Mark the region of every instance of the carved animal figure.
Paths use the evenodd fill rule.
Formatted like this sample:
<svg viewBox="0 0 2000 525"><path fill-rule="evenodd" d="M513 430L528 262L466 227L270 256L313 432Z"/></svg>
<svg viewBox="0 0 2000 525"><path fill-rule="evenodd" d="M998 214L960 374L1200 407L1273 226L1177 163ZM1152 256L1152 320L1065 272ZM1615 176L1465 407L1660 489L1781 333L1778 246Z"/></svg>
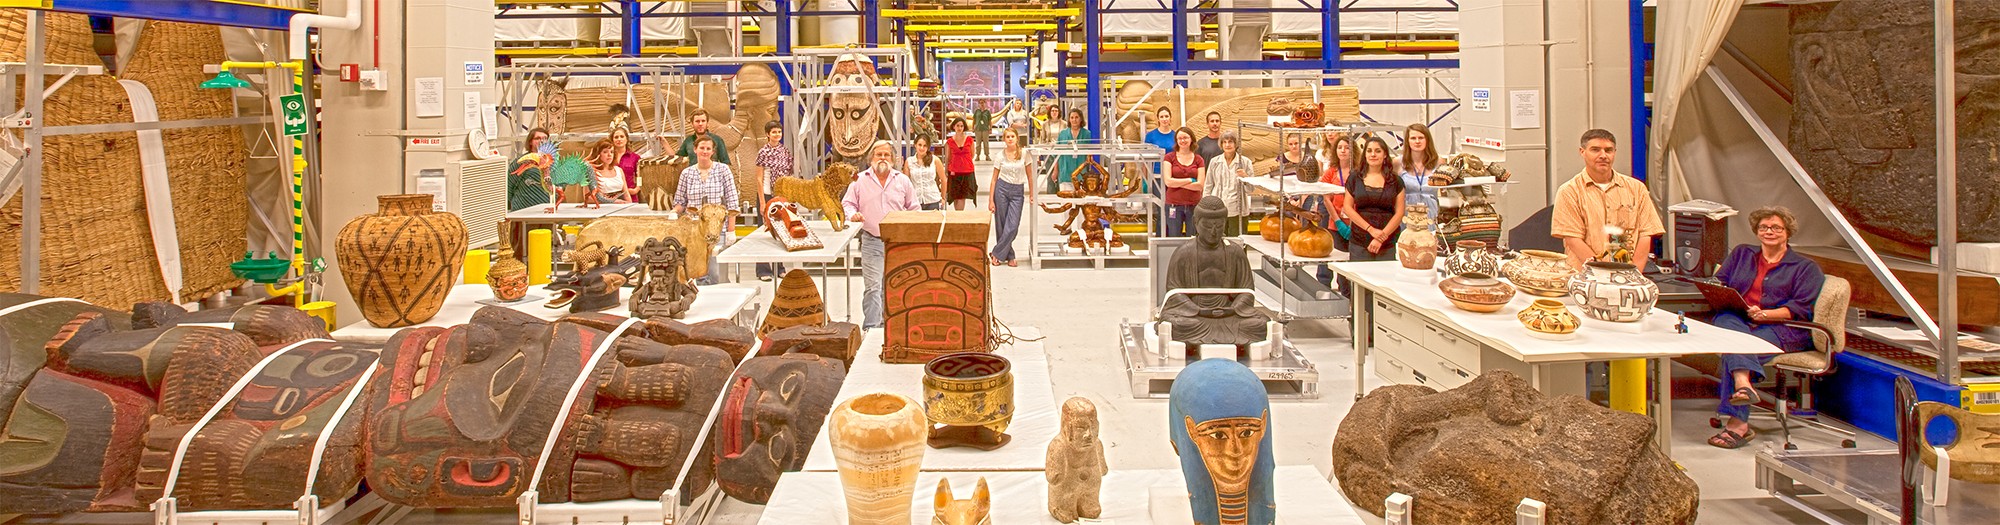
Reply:
<svg viewBox="0 0 2000 525"><path fill-rule="evenodd" d="M545 288L557 293L543 306L553 309L567 306L572 313L593 312L611 308L617 306L619 289L634 279L633 273L641 262L638 257L627 257L622 254L622 248L614 248L606 252L607 264L596 265L585 271L559 271Z"/></svg>
<svg viewBox="0 0 2000 525"><path fill-rule="evenodd" d="M977 483L973 496L969 499L959 500L954 499L948 479L940 479L935 496L933 525L990 525L990 494L985 480L982 476Z"/></svg>
<svg viewBox="0 0 2000 525"><path fill-rule="evenodd" d="M610 255L605 249L602 242L592 242L584 243L581 247L567 250L562 253L560 261L574 265L573 271L580 273L605 265L610 261Z"/></svg>
<svg viewBox="0 0 2000 525"><path fill-rule="evenodd" d="M1062 405L1061 430L1047 447L1045 475L1048 483L1047 502L1051 517L1062 523L1073 523L1079 518L1096 519L1101 515L1100 491L1103 477L1109 472L1100 441L1096 407L1087 398L1071 397Z"/></svg>
<svg viewBox="0 0 2000 525"><path fill-rule="evenodd" d="M843 231L847 227L845 214L840 203L856 173L853 167L844 163L830 163L818 177L809 180L791 176L782 177L774 182L773 189L775 196L798 204L808 209L816 211L829 221L835 231Z"/></svg>

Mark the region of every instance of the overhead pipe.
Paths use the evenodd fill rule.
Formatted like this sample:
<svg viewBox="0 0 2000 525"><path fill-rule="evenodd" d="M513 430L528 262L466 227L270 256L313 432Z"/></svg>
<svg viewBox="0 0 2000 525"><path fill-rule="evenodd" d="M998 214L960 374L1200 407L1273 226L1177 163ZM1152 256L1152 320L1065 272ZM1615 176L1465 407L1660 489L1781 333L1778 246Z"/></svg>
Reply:
<svg viewBox="0 0 2000 525"><path fill-rule="evenodd" d="M346 0L346 9L343 16L337 17L318 14L299 14L290 19L288 30L288 57L302 61L306 60L308 49L308 30L314 27L325 29L354 30L360 27L363 12L361 0Z"/></svg>

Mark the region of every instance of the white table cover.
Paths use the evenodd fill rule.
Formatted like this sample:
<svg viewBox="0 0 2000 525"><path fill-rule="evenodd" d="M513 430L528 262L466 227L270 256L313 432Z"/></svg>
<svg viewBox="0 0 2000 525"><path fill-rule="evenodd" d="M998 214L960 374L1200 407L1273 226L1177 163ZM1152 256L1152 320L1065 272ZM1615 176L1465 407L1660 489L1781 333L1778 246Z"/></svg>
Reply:
<svg viewBox="0 0 2000 525"><path fill-rule="evenodd" d="M722 284L701 287L687 314L682 321L691 323L717 319L731 319L757 297L758 288L746 285ZM476 301L492 299L491 288L484 284L465 284L454 287L447 297L443 306L433 318L417 326L448 327L468 323L475 311L486 306ZM340 341L367 343L383 343L403 328L377 328L363 321L347 325L331 333L333 338ZM571 314L568 308L551 309L543 306L551 294L542 286L532 286L528 294L543 296L542 300L528 301L508 307L545 320L556 320ZM620 305L602 312L626 317L630 313L625 300L629 295L631 288L621 288L620 293Z"/></svg>
<svg viewBox="0 0 2000 525"><path fill-rule="evenodd" d="M586 208L584 204L566 203L561 205L553 212L549 212L547 205L539 205L510 212L505 217L511 221L525 221L546 222L568 220L597 219L622 211L633 206L644 206L639 204L603 204L596 208Z"/></svg>
<svg viewBox="0 0 2000 525"><path fill-rule="evenodd" d="M1771 354L1780 352L1778 348L1752 335L1717 327L1691 319L1687 320L1689 334L1678 334L1673 326L1678 321L1675 313L1656 309L1641 322L1639 333L1604 327L1610 323L1584 317L1568 297L1558 298L1582 321L1574 339L1557 341L1533 337L1515 316L1538 297L1520 292L1504 309L1494 313L1473 313L1451 305L1434 283L1410 278L1411 272L1394 261L1332 263L1336 272L1376 292L1419 307L1418 315L1441 316L1462 328L1464 333L1527 363L1547 363L1672 356L1707 353L1728 354Z"/></svg>
<svg viewBox="0 0 2000 525"><path fill-rule="evenodd" d="M987 479L992 507L990 518L994 524L1059 524L1047 513L1047 485L1043 472L926 472L919 475L913 495L912 523L929 523L933 515L934 495L939 478L949 479L956 500L970 498L979 478ZM846 525L845 499L837 472L796 472L783 474L762 514L760 523L771 525ZM1357 525L1364 523L1344 497L1313 466L1278 466L1274 473L1278 524ZM1114 470L1104 478L1100 497L1103 513L1095 524L1127 525L1152 523L1149 495L1155 487L1185 492L1184 478L1178 469Z"/></svg>
<svg viewBox="0 0 2000 525"><path fill-rule="evenodd" d="M1304 257L1292 253L1287 245L1265 240L1259 235L1243 235L1234 239L1257 253L1290 262L1322 263L1347 261L1350 257L1345 251L1334 250L1328 257Z"/></svg>
<svg viewBox="0 0 2000 525"><path fill-rule="evenodd" d="M844 231L834 231L828 221L805 221L805 225L822 243L822 248L789 252L767 231L768 226L763 226L741 238L718 254L717 262L724 264L765 263L806 263L829 264L840 258L847 246L862 230L858 223L850 223Z"/></svg>
<svg viewBox="0 0 2000 525"><path fill-rule="evenodd" d="M1060 406L1054 398L1047 359L1039 342L1022 342L1009 346L1003 346L995 353L1010 360L1014 376L1015 413L1006 433L1012 438L1007 445L992 451L982 451L970 448L926 449L923 470L931 471L1039 471L1045 468L1047 446L1060 428ZM881 330L869 331L835 403L866 394L880 392L897 393L921 402L923 369L922 364L885 364L879 359L884 337ZM803 468L807 471L833 471L837 469L828 440L829 433L823 425ZM1040 335L1033 329L1017 328L1015 333L1031 338Z"/></svg>

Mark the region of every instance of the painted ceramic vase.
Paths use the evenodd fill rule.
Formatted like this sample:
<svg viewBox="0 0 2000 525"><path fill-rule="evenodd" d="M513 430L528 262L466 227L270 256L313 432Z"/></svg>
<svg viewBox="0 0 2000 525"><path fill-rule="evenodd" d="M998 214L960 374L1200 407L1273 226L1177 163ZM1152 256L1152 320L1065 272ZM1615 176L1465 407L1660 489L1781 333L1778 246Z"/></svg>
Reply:
<svg viewBox="0 0 2000 525"><path fill-rule="evenodd" d="M529 286L529 279L526 265L514 257L512 248L502 248L496 260L489 268L486 280L497 300L510 302L520 300L524 297Z"/></svg>
<svg viewBox="0 0 2000 525"><path fill-rule="evenodd" d="M963 352L939 356L925 364L925 375L922 381L924 412L931 426L927 441L934 449L961 446L990 450L1003 446L1011 439L1005 433L1015 410L1011 364L1005 357L983 352Z"/></svg>
<svg viewBox="0 0 2000 525"><path fill-rule="evenodd" d="M1268 525L1275 520L1273 440L1269 425L1269 399L1257 374L1231 359L1205 359L1186 366L1174 382L1170 392L1167 423L1189 494L1193 522Z"/></svg>
<svg viewBox="0 0 2000 525"><path fill-rule="evenodd" d="M1397 259L1404 268L1418 270L1429 270L1433 268L1437 259L1438 238L1431 229L1432 223L1428 216L1428 207L1420 205L1407 206L1404 221L1404 227L1397 240L1396 249Z"/></svg>
<svg viewBox="0 0 2000 525"><path fill-rule="evenodd" d="M1564 254L1541 250L1522 250L1519 255L1503 264L1501 268L1501 275L1506 278L1523 292L1543 297L1561 297L1568 294L1569 281L1576 273L1570 266L1567 258Z"/></svg>
<svg viewBox="0 0 2000 525"><path fill-rule="evenodd" d="M1461 275L1469 273L1478 273L1490 276L1499 275L1499 261L1497 255L1488 250L1485 242L1477 240L1460 240L1455 245L1455 249L1442 262L1444 273L1451 275Z"/></svg>
<svg viewBox="0 0 2000 525"><path fill-rule="evenodd" d="M927 423L921 406L907 397L888 393L871 393L847 400L832 410L828 427L830 440L845 496L848 515L847 523L857 525L909 525L913 492L924 454Z"/></svg>
<svg viewBox="0 0 2000 525"><path fill-rule="evenodd" d="M1458 275L1441 281L1438 286L1446 298L1455 306L1464 310L1480 313L1490 313L1500 311L1515 295L1515 288L1488 274L1473 272Z"/></svg>
<svg viewBox="0 0 2000 525"><path fill-rule="evenodd" d="M458 281L468 240L464 224L455 214L432 211L432 196L428 194L379 195L379 212L354 218L342 228L335 240L338 267L357 306L370 324L382 328L398 328L423 323L435 315L449 292Z"/></svg>
<svg viewBox="0 0 2000 525"><path fill-rule="evenodd" d="M1541 338L1559 340L1572 339L1580 325L1580 319L1570 313L1563 302L1553 299L1535 299L1530 306L1517 314L1517 318L1528 330L1530 335Z"/></svg>
<svg viewBox="0 0 2000 525"><path fill-rule="evenodd" d="M1594 261L1586 264L1585 271L1571 278L1568 288L1569 295L1583 310L1585 316L1599 320L1613 322L1634 322L1642 320L1652 309L1658 301L1659 291L1657 284L1647 278L1634 266L1626 263Z"/></svg>

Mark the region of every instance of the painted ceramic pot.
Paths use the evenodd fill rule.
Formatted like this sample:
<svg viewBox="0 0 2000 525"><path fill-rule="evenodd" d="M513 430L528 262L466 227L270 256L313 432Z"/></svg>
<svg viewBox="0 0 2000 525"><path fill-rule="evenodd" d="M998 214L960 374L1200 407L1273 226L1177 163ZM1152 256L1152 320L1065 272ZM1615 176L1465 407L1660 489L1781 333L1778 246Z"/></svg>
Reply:
<svg viewBox="0 0 2000 525"><path fill-rule="evenodd" d="M1580 320L1568 311L1565 304L1555 299L1535 299L1530 306L1517 314L1517 318L1528 330L1530 335L1540 338L1562 340L1574 338L1575 332L1580 327Z"/></svg>
<svg viewBox="0 0 2000 525"><path fill-rule="evenodd" d="M504 248L499 251L497 259L489 268L486 280L497 300L510 302L520 300L524 297L529 286L527 266L515 257L511 248Z"/></svg>
<svg viewBox="0 0 2000 525"><path fill-rule="evenodd" d="M828 427L830 440L845 496L848 515L847 523L858 525L905 525L910 523L912 497L924 454L927 423L922 409L915 401L903 396L889 393L871 393L847 400L832 410Z"/></svg>
<svg viewBox="0 0 2000 525"><path fill-rule="evenodd" d="M1477 240L1460 240L1455 245L1455 250L1441 262L1444 273L1451 275L1461 275L1469 273L1478 273L1490 276L1499 275L1499 260L1497 255L1488 249L1485 242Z"/></svg>
<svg viewBox="0 0 2000 525"><path fill-rule="evenodd" d="M1568 288L1569 295L1583 310L1585 316L1599 320L1613 322L1634 322L1642 320L1652 309L1658 301L1659 291L1657 284L1647 278L1633 265L1625 263L1595 261L1586 264L1585 271L1571 278Z"/></svg>
<svg viewBox="0 0 2000 525"><path fill-rule="evenodd" d="M1490 313L1500 311L1515 295L1515 288L1488 274L1472 272L1452 277L1440 282L1439 287L1447 299L1455 306L1464 310L1480 313Z"/></svg>
<svg viewBox="0 0 2000 525"><path fill-rule="evenodd" d="M1564 254L1541 250L1522 250L1519 255L1503 264L1501 268L1501 275L1506 278L1523 292L1544 297L1561 297L1568 294L1569 281L1576 273L1570 266L1567 258Z"/></svg>
<svg viewBox="0 0 2000 525"><path fill-rule="evenodd" d="M432 196L428 194L379 195L379 212L354 218L342 228L336 238L337 263L356 305L371 325L383 328L398 328L423 323L435 315L449 292L457 282L468 240L463 222L455 214L432 211Z"/></svg>
<svg viewBox="0 0 2000 525"><path fill-rule="evenodd" d="M1274 213L1265 216L1259 223L1260 236L1266 241L1283 243L1289 235L1300 228L1300 222L1293 218Z"/></svg>
<svg viewBox="0 0 2000 525"><path fill-rule="evenodd" d="M1404 268L1418 270L1429 270L1434 267L1437 257L1438 237L1431 230L1432 221L1428 217L1428 207L1419 205L1408 206L1403 222L1405 226L1397 239L1396 249L1397 259Z"/></svg>
<svg viewBox="0 0 2000 525"><path fill-rule="evenodd" d="M932 426L927 441L934 449L961 446L990 450L1003 446L1011 439L1005 433L1015 410L1011 364L1005 357L983 352L964 352L944 355L931 360L925 366L925 375L922 381L924 412Z"/></svg>
<svg viewBox="0 0 2000 525"><path fill-rule="evenodd" d="M1191 363L1178 375L1171 388L1166 422L1185 482L1194 523L1218 523L1268 525L1275 519L1273 438L1270 426L1268 395L1257 375L1237 361L1211 358Z"/></svg>

